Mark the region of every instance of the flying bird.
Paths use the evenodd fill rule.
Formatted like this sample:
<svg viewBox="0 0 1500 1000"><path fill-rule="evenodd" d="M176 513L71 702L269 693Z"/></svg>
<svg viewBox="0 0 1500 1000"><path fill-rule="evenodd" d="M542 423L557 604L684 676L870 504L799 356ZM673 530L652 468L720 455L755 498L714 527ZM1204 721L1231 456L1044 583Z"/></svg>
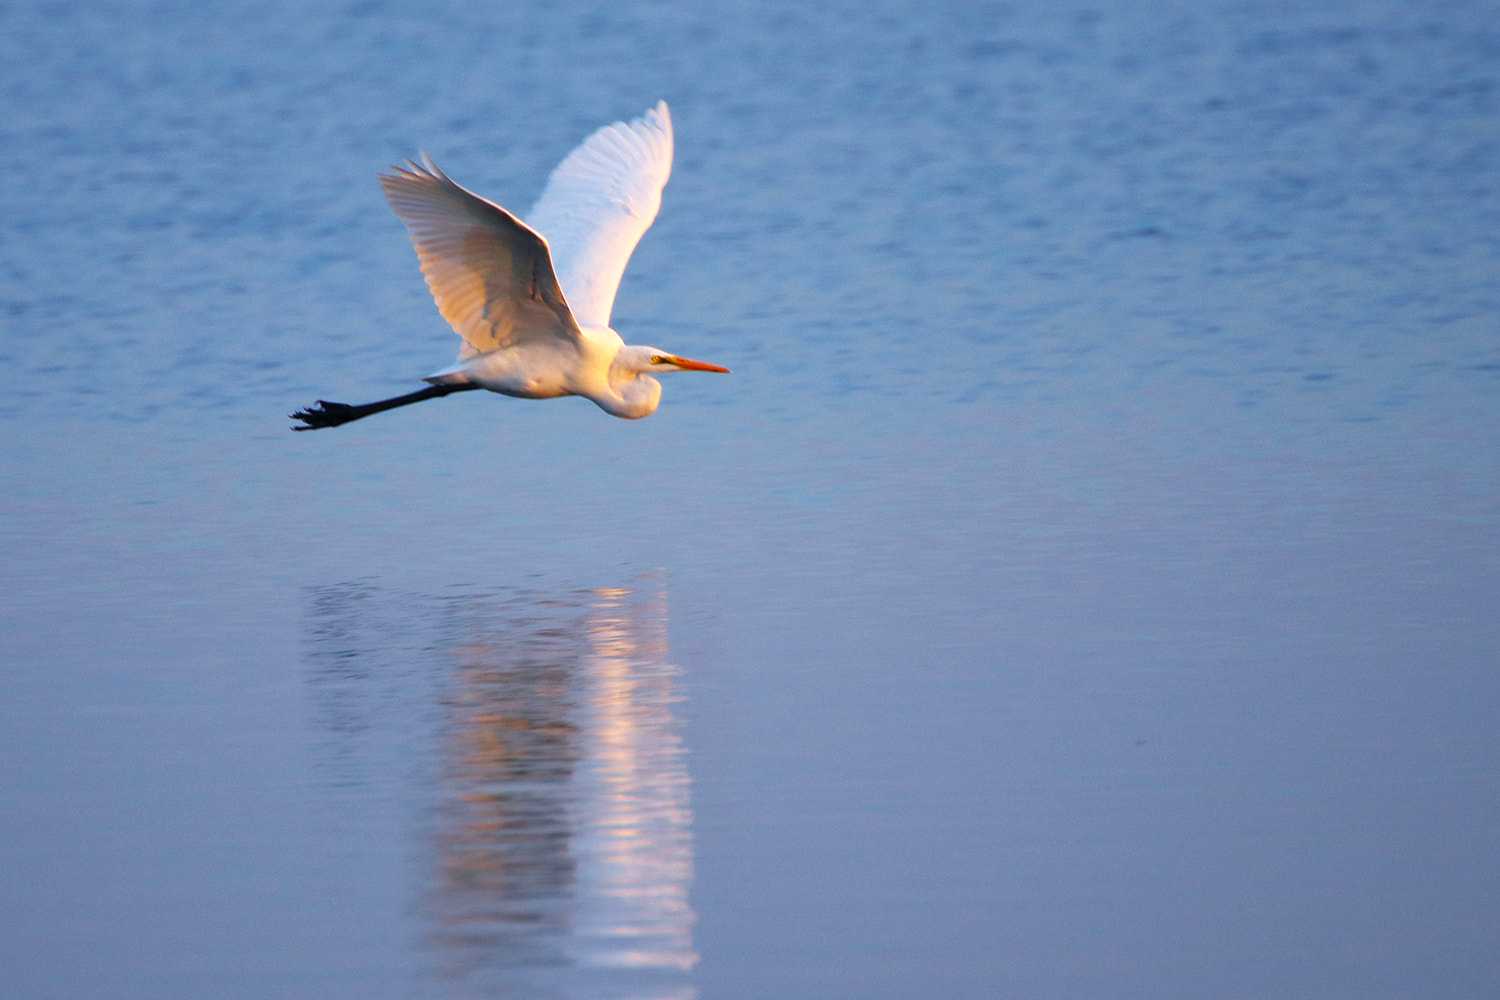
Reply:
<svg viewBox="0 0 1500 1000"><path fill-rule="evenodd" d="M629 345L609 326L613 302L629 256L657 214L673 156L673 132L664 100L638 118L598 129L558 165L526 222L450 180L426 154L379 177L384 196L409 231L438 310L463 340L456 363L424 377L426 389L360 406L324 401L292 414L297 432L336 426L382 411L477 388L520 398L586 397L617 418L634 419L652 414L658 407L662 388L652 374L689 370L728 373L727 368L684 358L653 347Z"/></svg>

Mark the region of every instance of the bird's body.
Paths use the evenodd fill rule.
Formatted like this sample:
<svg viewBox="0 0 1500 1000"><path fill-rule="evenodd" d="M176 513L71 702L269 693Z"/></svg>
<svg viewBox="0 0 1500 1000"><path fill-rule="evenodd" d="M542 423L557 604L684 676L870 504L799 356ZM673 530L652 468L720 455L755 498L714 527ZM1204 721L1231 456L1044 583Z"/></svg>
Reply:
<svg viewBox="0 0 1500 1000"><path fill-rule="evenodd" d="M481 389L522 398L586 397L614 416L635 420L656 411L662 388L651 374L682 370L728 371L648 347L626 345L609 323L616 290L631 252L656 215L671 165L673 141L668 107L662 102L640 118L599 129L556 168L527 223L451 181L428 157L381 175L380 182L391 207L407 226L438 309L464 341L456 363L426 377L429 389L362 406L325 402L293 414L304 430L335 426L376 412L459 391Z"/></svg>
<svg viewBox="0 0 1500 1000"><path fill-rule="evenodd" d="M645 364L629 364L633 351L641 350L661 356L651 348L637 349L627 346L613 329L606 327L581 327L575 344L531 343L469 356L451 367L425 377L425 381L435 385L470 385L517 398L542 399L573 395L587 397L612 415L630 419L647 416L657 408L661 393L660 382L641 372L651 370L648 357Z"/></svg>

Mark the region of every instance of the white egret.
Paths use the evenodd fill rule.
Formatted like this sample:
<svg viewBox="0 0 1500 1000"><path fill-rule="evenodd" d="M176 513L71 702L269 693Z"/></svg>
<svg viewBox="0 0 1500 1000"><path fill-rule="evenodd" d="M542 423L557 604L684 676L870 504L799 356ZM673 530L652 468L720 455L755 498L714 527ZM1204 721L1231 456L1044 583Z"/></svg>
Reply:
<svg viewBox="0 0 1500 1000"><path fill-rule="evenodd" d="M662 388L651 374L685 370L728 372L727 368L683 358L652 347L627 345L609 325L614 298L629 256L657 214L673 156L673 133L665 101L635 120L599 128L553 171L527 223L451 181L426 155L379 177L386 199L409 231L438 310L464 341L455 364L425 377L428 388L361 406L321 401L292 415L301 431L340 425L382 411L459 391L482 389L520 398L587 397L610 414L632 420L656 411Z"/></svg>

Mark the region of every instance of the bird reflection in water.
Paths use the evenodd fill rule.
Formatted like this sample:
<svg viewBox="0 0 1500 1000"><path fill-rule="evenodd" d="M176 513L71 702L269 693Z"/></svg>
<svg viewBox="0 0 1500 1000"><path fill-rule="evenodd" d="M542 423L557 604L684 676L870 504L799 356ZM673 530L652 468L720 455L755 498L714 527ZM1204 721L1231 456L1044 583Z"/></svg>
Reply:
<svg viewBox="0 0 1500 1000"><path fill-rule="evenodd" d="M689 778L676 714L678 670L668 658L665 595L619 588L555 595L519 594L468 597L447 604L438 655L443 662L435 761L435 795L417 795L433 807L416 825L421 831L423 947L435 986L460 996L686 1000L696 995L689 972L696 961L688 893L693 871Z"/></svg>

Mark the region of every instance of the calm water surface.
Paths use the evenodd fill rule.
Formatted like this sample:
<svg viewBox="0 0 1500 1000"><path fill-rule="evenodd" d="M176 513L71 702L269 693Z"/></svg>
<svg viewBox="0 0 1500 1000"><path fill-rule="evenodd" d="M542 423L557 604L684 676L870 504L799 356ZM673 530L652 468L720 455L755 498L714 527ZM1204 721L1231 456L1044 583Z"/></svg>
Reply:
<svg viewBox="0 0 1500 1000"><path fill-rule="evenodd" d="M0 994L19 997L1116 998L1489 997L1500 978L1500 663L1500 174L1500 29L1492 3L1444 3L912 4L168 3L15 4L0 12L0 567ZM659 414L627 424L584 402L455 397L318 434L290 435L284 415L318 397L359 401L406 391L456 350L373 177L423 147L461 183L524 210L554 164L591 129L669 100L679 147L662 214L631 262L614 317L625 338L727 365L733 377L671 376Z"/></svg>

